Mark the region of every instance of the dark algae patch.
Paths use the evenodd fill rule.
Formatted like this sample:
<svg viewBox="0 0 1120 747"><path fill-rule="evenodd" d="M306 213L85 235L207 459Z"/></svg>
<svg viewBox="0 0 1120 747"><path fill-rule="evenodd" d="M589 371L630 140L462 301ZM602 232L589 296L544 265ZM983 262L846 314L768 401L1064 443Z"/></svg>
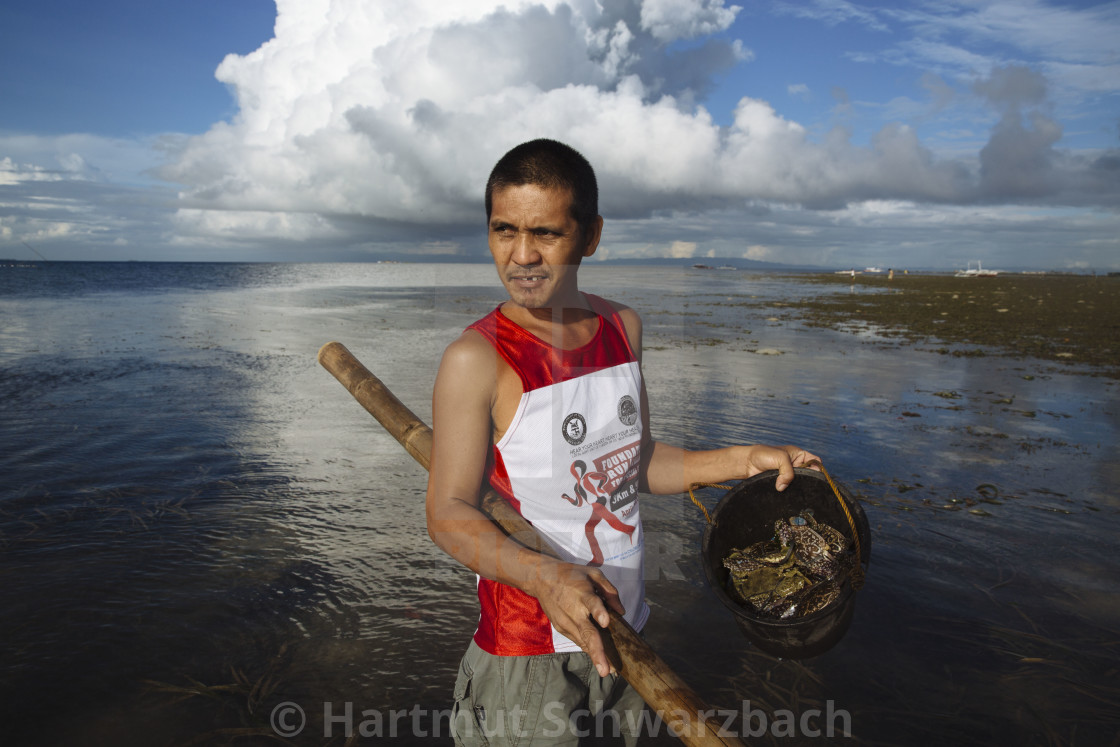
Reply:
<svg viewBox="0 0 1120 747"><path fill-rule="evenodd" d="M897 273L892 280L883 275L871 276L818 275L798 278L822 286L822 293L816 297L786 300L781 306L785 316L803 321L806 325L850 331L872 331L882 338L896 337L911 343L933 344L936 352L958 356L1006 355L1075 364L1087 364L1097 373L1120 379L1120 278L1074 275L1005 275L994 277L963 277Z"/></svg>

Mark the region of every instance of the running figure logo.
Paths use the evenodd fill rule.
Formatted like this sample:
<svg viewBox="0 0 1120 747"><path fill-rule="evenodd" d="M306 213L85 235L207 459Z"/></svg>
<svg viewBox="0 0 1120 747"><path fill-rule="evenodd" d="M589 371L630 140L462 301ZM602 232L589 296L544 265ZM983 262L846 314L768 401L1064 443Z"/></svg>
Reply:
<svg viewBox="0 0 1120 747"><path fill-rule="evenodd" d="M588 565L597 567L602 565L604 560L600 546L595 536L595 530L601 521L606 521L609 526L627 535L633 543L632 535L636 528L621 521L608 507L611 496L610 482L617 486L619 481L606 472L600 471L589 471L585 461L577 460L572 463L570 470L575 480L574 489L576 499L565 493L561 497L577 508L587 503L591 508L591 515L585 526L585 534L592 552L592 558Z"/></svg>

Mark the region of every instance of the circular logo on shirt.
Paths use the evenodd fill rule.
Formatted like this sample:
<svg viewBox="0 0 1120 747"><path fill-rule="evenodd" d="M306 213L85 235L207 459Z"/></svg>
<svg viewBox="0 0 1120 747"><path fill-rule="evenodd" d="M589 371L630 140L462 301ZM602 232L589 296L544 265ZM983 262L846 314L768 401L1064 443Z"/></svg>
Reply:
<svg viewBox="0 0 1120 747"><path fill-rule="evenodd" d="M580 413L571 413L564 419L562 427L562 433L566 441L572 445L577 445L583 442L586 436L587 428L585 419Z"/></svg>
<svg viewBox="0 0 1120 747"><path fill-rule="evenodd" d="M629 395L625 395L619 400L618 407L618 416L620 420L624 425L629 426L633 425L638 419L638 412L636 404L633 398Z"/></svg>

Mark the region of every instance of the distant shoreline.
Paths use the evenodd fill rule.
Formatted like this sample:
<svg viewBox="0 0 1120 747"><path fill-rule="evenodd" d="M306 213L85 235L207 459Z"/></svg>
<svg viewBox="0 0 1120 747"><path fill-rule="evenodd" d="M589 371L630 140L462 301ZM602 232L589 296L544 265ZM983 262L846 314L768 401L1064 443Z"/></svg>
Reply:
<svg viewBox="0 0 1120 747"><path fill-rule="evenodd" d="M173 259L76 259L56 260L0 258L0 267L33 267L52 264L217 264L235 265L239 264L288 265L314 264L491 264L489 255L466 256L394 254L363 259L302 260L195 260ZM738 258L675 258L653 257L641 258L587 259L584 263L591 267L640 267L677 268L699 272L708 271L716 272L727 271L803 274L835 274L839 280L850 281L850 270L833 267L785 264ZM1027 275L1120 276L1120 271L1097 270L1081 270L1077 271L1048 268L1011 267L1000 271L999 277ZM905 271L911 276L936 276L953 275L962 268L909 267L904 270L896 267L895 277L903 277ZM858 268L855 272L857 278L887 278L887 272L871 272Z"/></svg>
<svg viewBox="0 0 1120 747"><path fill-rule="evenodd" d="M852 326L871 327L880 335L934 346L934 352L957 356L999 355L1036 358L1063 364L1088 364L1092 373L1120 379L1120 277L1053 274L1008 274L995 277L956 277L949 275L879 275L842 276L833 274L797 275L797 281L820 284L822 292L819 296L782 301L777 307L785 318L798 320L810 326L851 331Z"/></svg>

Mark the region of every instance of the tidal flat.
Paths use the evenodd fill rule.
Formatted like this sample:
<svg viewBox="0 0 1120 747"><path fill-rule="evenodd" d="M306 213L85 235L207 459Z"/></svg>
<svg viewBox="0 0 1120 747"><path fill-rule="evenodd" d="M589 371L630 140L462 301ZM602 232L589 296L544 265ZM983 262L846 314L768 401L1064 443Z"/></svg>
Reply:
<svg viewBox="0 0 1120 747"><path fill-rule="evenodd" d="M779 308L779 317L798 319L808 326L852 331L861 329L873 331L882 337L922 345L938 353L956 356L998 355L1036 358L1061 364L1070 373L1083 363L1090 373L1120 379L1120 276L1006 274L994 277L962 277L920 274L856 275L823 274L797 277L821 288L825 293L766 305Z"/></svg>
<svg viewBox="0 0 1120 747"><path fill-rule="evenodd" d="M0 473L0 704L0 745L377 744L394 736L399 743L450 744L446 724L458 665L479 617L475 576L430 542L424 521L425 472L315 360L323 343L339 339L427 423L436 368L444 347L505 298L492 267L480 265L311 265L131 263L52 263L0 273ZM1120 726L1120 598L1118 594L1120 382L1084 358L1010 356L997 335L989 343L950 341L942 321L931 338L905 338L900 319L835 315L835 328L815 326L807 305L851 298L865 306L911 299L902 282L958 284L942 307L921 312L937 318L973 293L994 293L1006 279L829 278L674 268L588 267L581 270L581 288L635 307L643 317L643 366L654 438L694 449L742 443L797 443L813 450L861 503L872 527L872 560L847 636L819 658L779 660L754 647L706 583L700 552L706 519L686 495L642 496L647 598L654 614L643 632L650 645L714 708L736 712L732 727L758 743L816 745L832 725L859 744L1111 744ZM1014 328L1011 297L990 313ZM699 497L713 509L722 491L710 487ZM676 743L664 729L647 744ZM1055 292L1049 277L1022 279ZM1093 325L1108 318L1094 299Z"/></svg>

